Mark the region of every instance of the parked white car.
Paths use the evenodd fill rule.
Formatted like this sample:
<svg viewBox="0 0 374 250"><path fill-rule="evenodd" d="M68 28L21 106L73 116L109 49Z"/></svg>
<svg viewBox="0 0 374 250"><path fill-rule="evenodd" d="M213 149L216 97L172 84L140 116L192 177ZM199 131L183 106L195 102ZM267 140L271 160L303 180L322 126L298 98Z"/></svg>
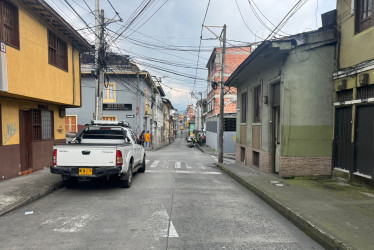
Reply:
<svg viewBox="0 0 374 250"><path fill-rule="evenodd" d="M117 176L119 180L120 186L127 188L131 186L133 173L137 171L144 174L146 168L145 151L143 147L135 134L131 129L128 123L115 121L105 121L93 120L91 124L87 124L81 132L77 134L69 144L65 145L54 145L53 150L53 165L50 169L51 173L61 175L66 185L71 186L77 184L79 179L108 178L111 176Z"/></svg>

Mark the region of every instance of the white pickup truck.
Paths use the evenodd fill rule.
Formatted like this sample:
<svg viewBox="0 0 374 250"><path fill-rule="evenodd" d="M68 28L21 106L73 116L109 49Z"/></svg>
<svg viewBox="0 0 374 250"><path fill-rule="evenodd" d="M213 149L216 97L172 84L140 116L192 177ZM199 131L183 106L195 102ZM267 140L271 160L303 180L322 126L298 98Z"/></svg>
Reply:
<svg viewBox="0 0 374 250"><path fill-rule="evenodd" d="M94 178L102 178L117 177L121 187L127 188L131 186L133 173L137 171L142 173L145 172L146 164L145 158L146 154L144 149L137 137L128 124L124 122L92 120L91 124L87 124L81 132L77 134L69 144L65 145L55 145L53 148L53 165L50 169L51 173L61 175L63 180L67 186L73 186L79 183L79 179L88 180Z"/></svg>

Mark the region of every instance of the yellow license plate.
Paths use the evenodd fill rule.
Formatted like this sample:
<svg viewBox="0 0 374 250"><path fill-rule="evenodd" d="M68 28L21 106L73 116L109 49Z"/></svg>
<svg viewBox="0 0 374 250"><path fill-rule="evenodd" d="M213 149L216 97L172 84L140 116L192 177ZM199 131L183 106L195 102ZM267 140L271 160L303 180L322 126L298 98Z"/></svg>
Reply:
<svg viewBox="0 0 374 250"><path fill-rule="evenodd" d="M79 168L79 175L92 175L92 169L90 168Z"/></svg>

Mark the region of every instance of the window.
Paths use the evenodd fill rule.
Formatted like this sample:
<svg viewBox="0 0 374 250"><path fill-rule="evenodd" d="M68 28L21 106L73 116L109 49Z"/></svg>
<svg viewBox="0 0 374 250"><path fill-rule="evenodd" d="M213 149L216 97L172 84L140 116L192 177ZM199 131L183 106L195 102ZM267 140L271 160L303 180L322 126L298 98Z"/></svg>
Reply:
<svg viewBox="0 0 374 250"><path fill-rule="evenodd" d="M53 113L52 111L44 110L32 110L32 139L35 140L50 140L54 138L53 129L54 125L53 124Z"/></svg>
<svg viewBox="0 0 374 250"><path fill-rule="evenodd" d="M374 26L373 9L373 4L374 0L356 0L356 33L362 32L363 31L373 26Z"/></svg>
<svg viewBox="0 0 374 250"><path fill-rule="evenodd" d="M112 103L116 102L116 92L115 83L109 83L107 87L105 89L104 87L103 96L103 102L106 103Z"/></svg>
<svg viewBox="0 0 374 250"><path fill-rule="evenodd" d="M48 31L48 46L49 50L48 54L49 60L49 64L53 65L66 71L68 71L68 64L67 43L62 40L55 35L55 34L50 31Z"/></svg>
<svg viewBox="0 0 374 250"><path fill-rule="evenodd" d="M254 88L254 118L253 122L261 122L261 86L257 86L259 87Z"/></svg>
<svg viewBox="0 0 374 250"><path fill-rule="evenodd" d="M0 40L4 42L9 45L19 48L19 22L18 11L17 7L6 1L0 1Z"/></svg>
<svg viewBox="0 0 374 250"><path fill-rule="evenodd" d="M117 116L104 116L103 115L102 120L109 121L117 121Z"/></svg>
<svg viewBox="0 0 374 250"><path fill-rule="evenodd" d="M241 94L241 123L245 123L247 120L247 92Z"/></svg>
<svg viewBox="0 0 374 250"><path fill-rule="evenodd" d="M236 131L236 118L224 118L223 129L225 131Z"/></svg>

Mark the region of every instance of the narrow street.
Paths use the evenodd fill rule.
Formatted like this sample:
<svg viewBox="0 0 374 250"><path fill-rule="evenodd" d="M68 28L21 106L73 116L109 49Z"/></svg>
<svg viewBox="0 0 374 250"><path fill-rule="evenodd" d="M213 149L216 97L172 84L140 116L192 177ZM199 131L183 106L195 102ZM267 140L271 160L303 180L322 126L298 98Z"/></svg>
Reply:
<svg viewBox="0 0 374 250"><path fill-rule="evenodd" d="M321 249L321 247L262 201L217 168L215 157L201 153L198 149L189 147L184 139L178 137L175 142L157 151L147 152L147 171L143 174L139 173L134 176L133 185L130 189L121 189L115 183L99 182L90 182L82 183L76 188L69 189L63 188L45 197L0 218L0 249Z"/></svg>

